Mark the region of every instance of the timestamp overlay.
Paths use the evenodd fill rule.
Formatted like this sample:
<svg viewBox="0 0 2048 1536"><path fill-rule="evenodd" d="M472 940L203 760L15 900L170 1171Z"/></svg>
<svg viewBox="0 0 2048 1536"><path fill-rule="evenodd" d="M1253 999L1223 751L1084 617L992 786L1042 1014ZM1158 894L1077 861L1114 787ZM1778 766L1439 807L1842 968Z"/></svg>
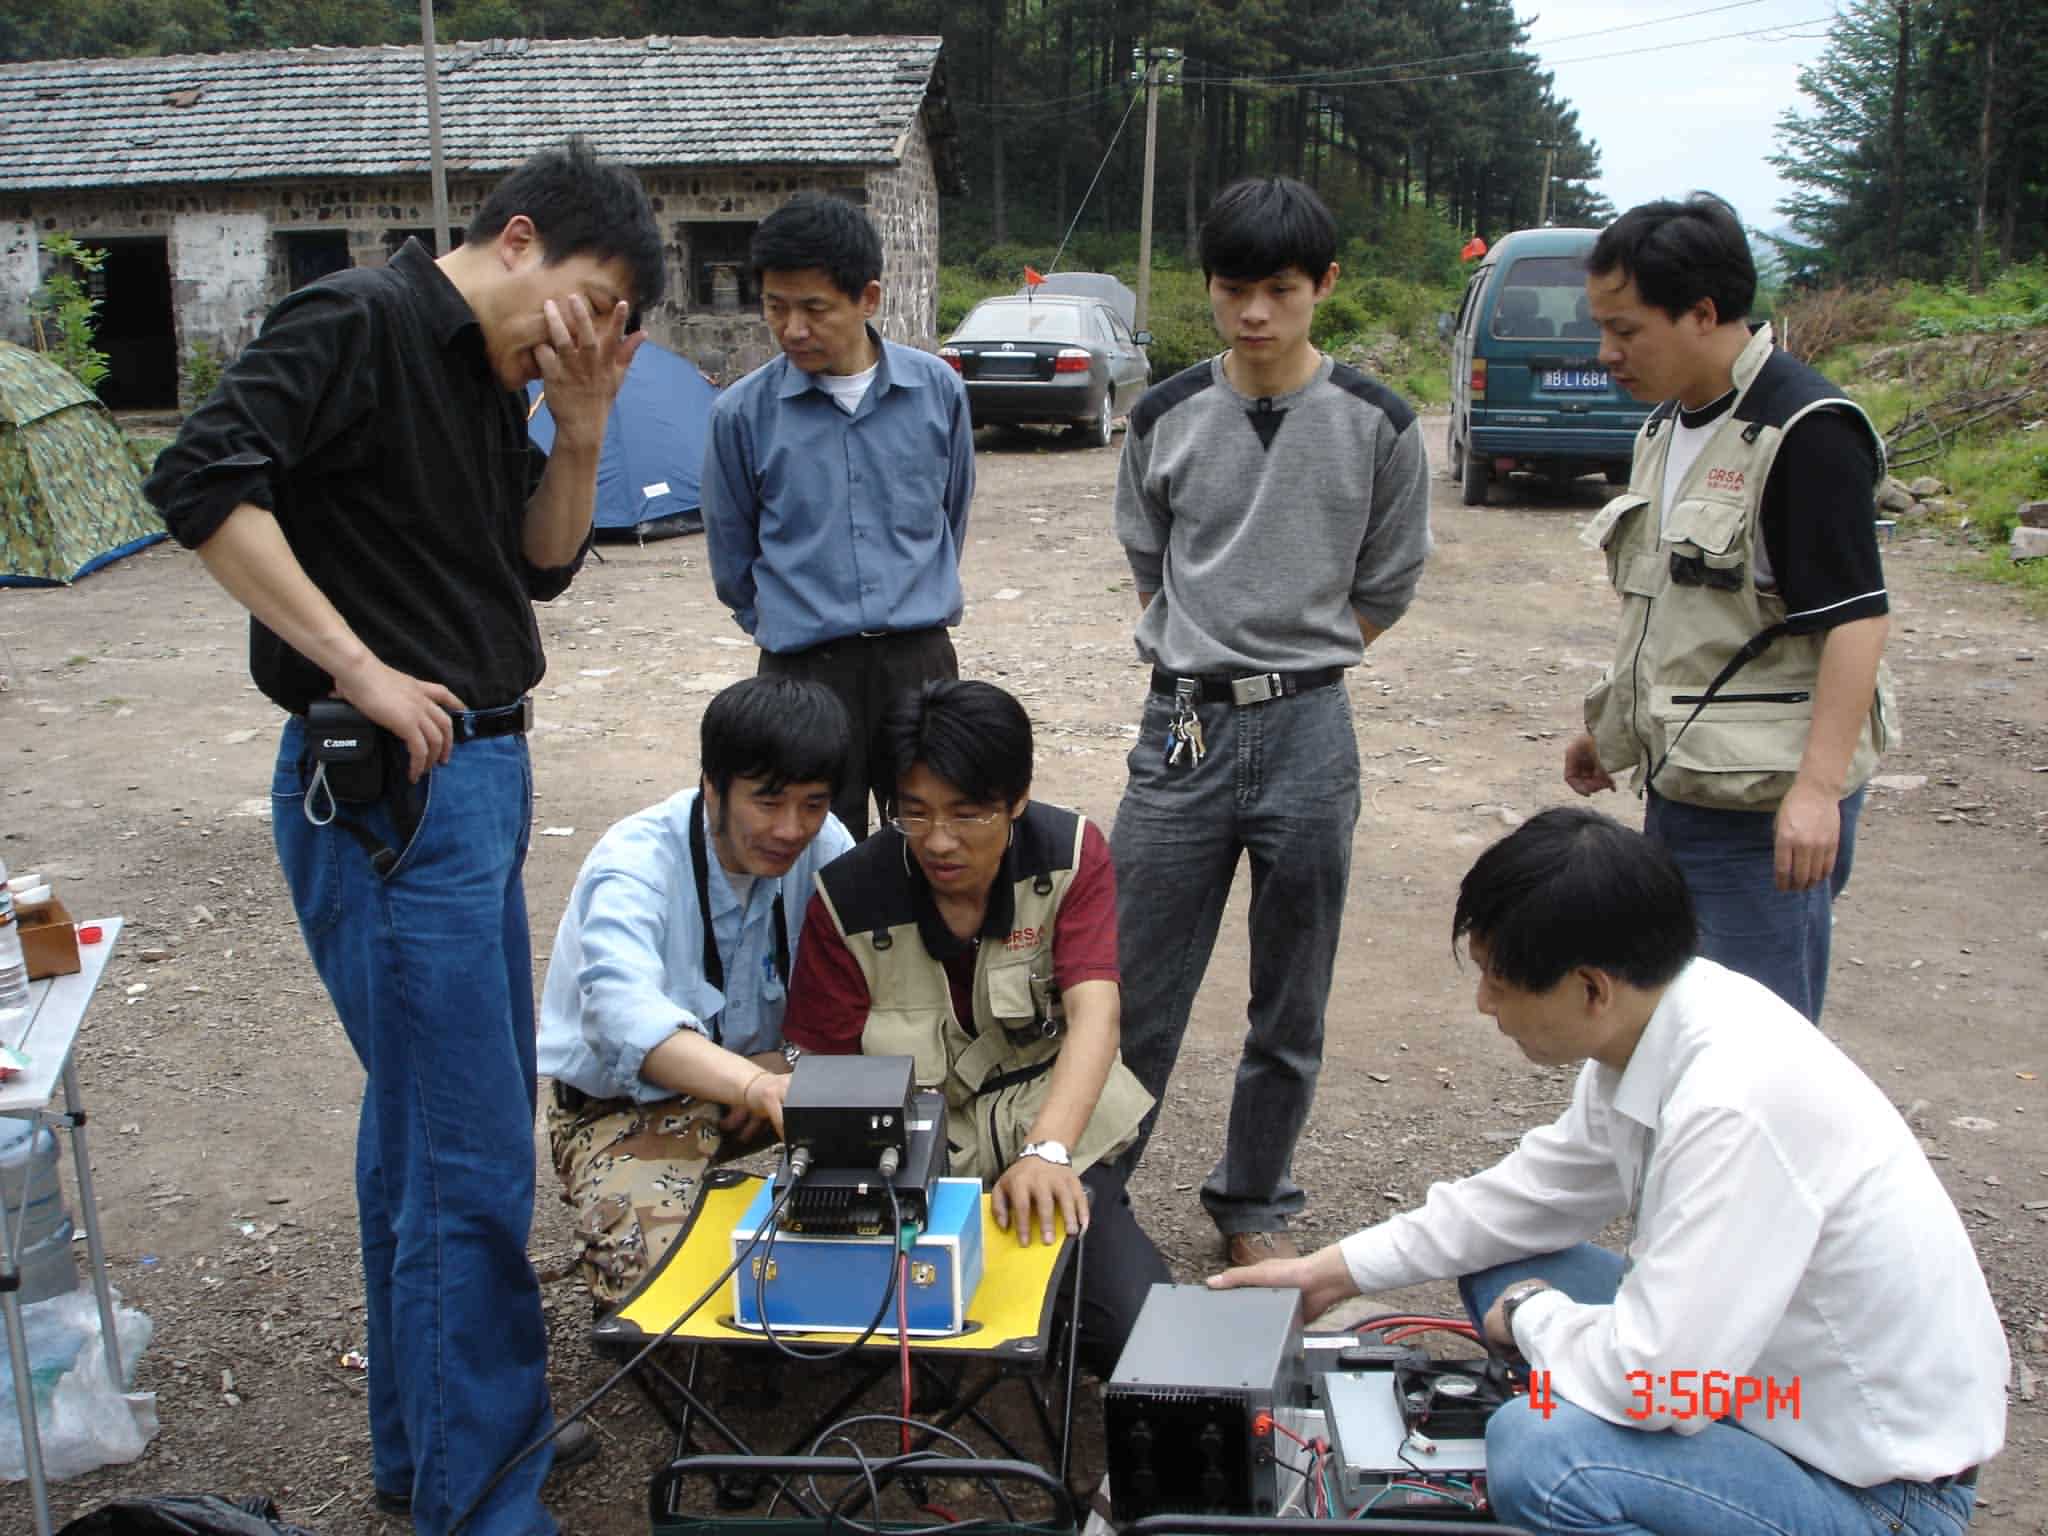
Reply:
<svg viewBox="0 0 2048 1536"><path fill-rule="evenodd" d="M1660 1415L1678 1419L1799 1419L1801 1415L1801 1380L1796 1376L1782 1382L1773 1376L1762 1377L1717 1371L1680 1370L1667 1373L1632 1371L1625 1376L1632 1401L1627 1415L1638 1422ZM1529 1407L1548 1420L1557 1405L1548 1369L1531 1371L1527 1397Z"/></svg>

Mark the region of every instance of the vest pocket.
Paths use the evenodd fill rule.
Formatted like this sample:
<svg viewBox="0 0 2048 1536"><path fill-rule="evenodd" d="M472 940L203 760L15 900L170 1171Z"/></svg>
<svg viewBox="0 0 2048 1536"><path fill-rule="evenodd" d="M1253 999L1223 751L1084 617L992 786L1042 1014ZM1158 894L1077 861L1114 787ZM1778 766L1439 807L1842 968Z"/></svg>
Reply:
<svg viewBox="0 0 2048 1536"><path fill-rule="evenodd" d="M1610 583L1620 590L1623 551L1630 541L1625 526L1631 521L1631 514L1639 514L1651 503L1648 496L1636 493L1625 493L1611 499L1580 533L1581 541L1589 548L1602 549L1606 555Z"/></svg>
<svg viewBox="0 0 2048 1536"><path fill-rule="evenodd" d="M1675 503L1665 517L1662 532L1663 542L1676 547L1679 555L1703 558L1708 566L1718 568L1741 564L1742 556L1738 543L1745 519L1745 508L1743 503L1701 498L1688 498Z"/></svg>
<svg viewBox="0 0 2048 1536"><path fill-rule="evenodd" d="M1800 764L1812 721L1811 692L1797 687L1775 688L1766 685L1725 690L1701 708L1698 685L1677 689L1657 686L1652 695L1652 713L1656 723L1657 755L1666 759L1652 787L1664 797L1689 803L1729 808L1767 808L1782 798Z"/></svg>
<svg viewBox="0 0 2048 1536"><path fill-rule="evenodd" d="M913 1057L915 1082L920 1089L945 1087L949 1074L943 1035L946 1015L938 1008L870 1009L860 1048L865 1055L905 1055Z"/></svg>

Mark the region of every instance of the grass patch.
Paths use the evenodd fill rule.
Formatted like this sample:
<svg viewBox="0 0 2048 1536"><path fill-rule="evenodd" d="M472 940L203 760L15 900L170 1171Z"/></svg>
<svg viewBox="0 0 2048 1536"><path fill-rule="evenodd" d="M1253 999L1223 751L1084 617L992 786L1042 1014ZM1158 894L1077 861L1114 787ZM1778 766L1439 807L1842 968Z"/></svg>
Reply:
<svg viewBox="0 0 2048 1536"><path fill-rule="evenodd" d="M2004 432L1960 444L1941 461L1937 472L1951 486L1957 501L1967 504L1971 525L1982 530L1986 538L2009 541L2020 502L2048 499L2048 427L2031 432Z"/></svg>
<svg viewBox="0 0 2048 1536"><path fill-rule="evenodd" d="M2008 550L2001 548L1990 552L1977 560L1965 563L1961 568L1965 573L1996 584L2017 588L2024 596L2026 606L2035 616L2048 617L2048 559L2014 563Z"/></svg>
<svg viewBox="0 0 2048 1536"><path fill-rule="evenodd" d="M171 437L138 435L129 435L126 440L129 451L137 467L138 476L145 477L150 473L158 456L173 441Z"/></svg>

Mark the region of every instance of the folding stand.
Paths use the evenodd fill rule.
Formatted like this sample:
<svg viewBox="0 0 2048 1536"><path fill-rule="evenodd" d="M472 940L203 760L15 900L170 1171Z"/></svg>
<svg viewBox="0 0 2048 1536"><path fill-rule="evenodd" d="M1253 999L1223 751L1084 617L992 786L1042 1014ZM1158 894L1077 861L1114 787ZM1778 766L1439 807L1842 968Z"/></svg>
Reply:
<svg viewBox="0 0 2048 1536"><path fill-rule="evenodd" d="M995 1224L985 1195L982 1200L984 1272L961 1335L911 1338L909 1348L918 1378L940 1389L950 1406L918 1438L922 1449L963 1419L971 1421L1018 1463L1028 1460L981 1409L984 1399L1004 1380L1024 1378L1033 1411L1064 1486L1069 1470L1081 1259L1076 1238L1024 1247ZM678 1457L694 1450L693 1426L699 1420L743 1458L755 1456L754 1448L704 1401L698 1380L706 1348L782 1358L771 1340L733 1324L730 1292L714 1295L695 1315L676 1320L732 1261L732 1233L748 1208L762 1176L721 1168L707 1174L689 1218L666 1256L592 1333L593 1347L606 1356L629 1355L665 1334L689 1353L680 1378L653 1352L633 1371L636 1383L676 1432ZM808 1429L790 1441L786 1455L807 1450L821 1432L837 1422L893 1369L900 1349L892 1324L852 1353L862 1371ZM1036 1382L1058 1364L1064 1377L1064 1406L1058 1426ZM844 1344L858 1335L777 1329L778 1337L806 1346ZM1055 1300L1071 1273L1069 1318L1061 1351L1053 1350ZM946 1365L986 1367L971 1388L941 1372Z"/></svg>

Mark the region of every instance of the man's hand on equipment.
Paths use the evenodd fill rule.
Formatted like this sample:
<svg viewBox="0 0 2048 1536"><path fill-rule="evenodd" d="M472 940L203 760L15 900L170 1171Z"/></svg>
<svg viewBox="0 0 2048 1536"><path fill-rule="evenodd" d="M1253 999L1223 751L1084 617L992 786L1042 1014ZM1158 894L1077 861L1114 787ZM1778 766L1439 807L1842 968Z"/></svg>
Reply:
<svg viewBox="0 0 2048 1536"><path fill-rule="evenodd" d="M1333 1244L1303 1257L1269 1259L1253 1265L1233 1268L1209 1277L1206 1283L1210 1289L1224 1290L1242 1287L1258 1287L1300 1290L1305 1321L1313 1321L1342 1301L1359 1294L1337 1245Z"/></svg>
<svg viewBox="0 0 2048 1536"><path fill-rule="evenodd" d="M1829 879L1837 861L1841 827L1839 799L1799 778L1781 802L1775 819L1774 870L1776 888L1781 891L1804 891Z"/></svg>
<svg viewBox="0 0 2048 1536"><path fill-rule="evenodd" d="M731 1107L720 1123L721 1130L742 1140L750 1139L765 1125L779 1141L783 1136L783 1105L791 1080L790 1076L765 1069L749 1081L742 1092L741 1102Z"/></svg>
<svg viewBox="0 0 2048 1536"><path fill-rule="evenodd" d="M1590 733L1581 733L1568 743L1565 754L1564 778L1569 788L1583 796L1615 788L1615 780L1601 767L1594 739Z"/></svg>
<svg viewBox="0 0 2048 1536"><path fill-rule="evenodd" d="M1048 1246L1055 1241L1055 1214L1063 1217L1067 1233L1084 1231L1088 1223L1087 1196L1080 1179L1071 1167L1058 1165L1035 1156L1019 1156L1001 1176L992 1191L993 1213L998 1226L1016 1233L1020 1246L1030 1246L1034 1224Z"/></svg>
<svg viewBox="0 0 2048 1536"><path fill-rule="evenodd" d="M454 743L454 724L450 713L464 711L468 707L444 685L404 674L367 655L361 664L344 676L336 676L335 693L396 737L408 750L408 778L415 783L429 767L448 763Z"/></svg>
<svg viewBox="0 0 2048 1536"><path fill-rule="evenodd" d="M535 347L534 356L540 368L548 407L557 429L590 442L601 439L614 398L645 332L624 335L630 308L621 300L599 324L580 292L561 302L549 299L544 307L549 339Z"/></svg>

